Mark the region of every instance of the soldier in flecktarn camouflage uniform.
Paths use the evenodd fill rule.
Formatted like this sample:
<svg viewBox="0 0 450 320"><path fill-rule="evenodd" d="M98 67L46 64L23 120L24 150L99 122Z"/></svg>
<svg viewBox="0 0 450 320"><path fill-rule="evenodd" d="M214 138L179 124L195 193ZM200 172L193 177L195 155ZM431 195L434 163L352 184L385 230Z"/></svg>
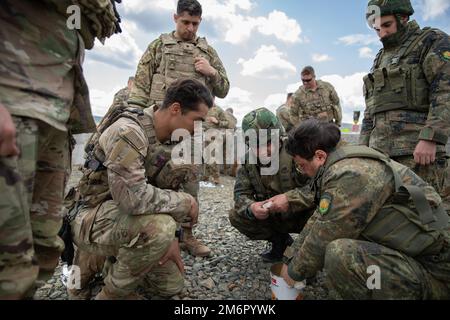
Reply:
<svg viewBox="0 0 450 320"><path fill-rule="evenodd" d="M442 199L433 187L424 181L409 168L366 146L337 146L340 136L340 129L333 124L320 122L314 119L305 122L289 135L287 149L305 174L313 178L312 188L315 193L317 208L304 230L306 237L294 245L295 250L288 264L283 267L282 274L288 283L295 286L295 281L311 280L323 268L326 274L326 285L345 299L450 299L450 232L449 217L442 205Z"/></svg>
<svg viewBox="0 0 450 320"><path fill-rule="evenodd" d="M327 122L332 122L340 126L342 119L342 111L337 93L332 84L321 80L316 80L316 75L312 66L306 66L301 73L301 79L303 84L294 94L292 104L289 110L290 112L290 121L292 126L296 127L303 121L311 118L315 118Z"/></svg>
<svg viewBox="0 0 450 320"><path fill-rule="evenodd" d="M127 107L119 112L116 117L108 120L100 133L99 142L93 147L86 164L69 212L75 216L71 224L73 240L78 249L73 264L80 266L83 276L80 291L70 290L71 298L89 298L87 284L90 272L102 266L102 261L94 257L113 257L104 269L104 286L96 299L132 299L139 298L135 291L139 285L160 296L169 297L176 294L183 288L184 280L182 275L183 265L179 250L179 244L176 235L177 223L195 224L198 216L198 205L194 197L184 191L173 191L167 175L172 169L165 166L169 159L161 157L159 150L166 141L170 141L172 133L177 129L184 129L194 133L194 121L203 121L213 104L213 99L208 89L198 81L192 80L175 81L168 89L166 97L161 107L153 106L146 109ZM91 256L92 264L85 262ZM192 179L188 174L184 179Z"/></svg>
<svg viewBox="0 0 450 320"><path fill-rule="evenodd" d="M407 166L436 189L440 194L447 210L450 210L450 170L448 158L445 149L449 136L450 120L450 37L441 30L430 28L421 29L416 21L408 21L414 11L409 0L397 0L383 1L371 0L369 4L367 15L369 24L374 27L383 45L370 72L364 79L364 92L366 100L366 107L360 139L360 143L377 149L385 153L395 160Z"/></svg>
<svg viewBox="0 0 450 320"><path fill-rule="evenodd" d="M265 166L258 160L258 164L244 163L238 172L234 192L235 208L230 211L229 219L233 226L252 240L268 240L272 245L271 249L263 253L262 257L265 262L271 262L282 261L284 250L294 241L288 233L299 233L302 229L314 210L314 198L308 186L309 179L298 171L292 158L285 150L286 139L279 135L280 143L272 141L266 145L260 145L257 149L248 151L259 155L261 153L272 154L272 150L279 153L279 167L275 174L264 175L261 169ZM268 130L267 136L271 139L271 131L276 130L283 135L284 129L275 115L265 108L260 108L246 115L243 120L242 127L244 134L253 128L258 133L263 130ZM283 213L278 210L281 202L284 206ZM271 202L267 200L276 196Z"/></svg>
<svg viewBox="0 0 450 320"><path fill-rule="evenodd" d="M0 5L0 223L0 299L19 299L32 296L36 288L52 275L64 245L58 234L62 221L61 211L65 184L70 172L70 134L95 131L95 125L90 108L87 86L81 68L85 48L92 49L95 37L102 41L119 30L119 20L112 2L104 0L21 1L3 0ZM83 23L80 30L70 30L67 25L67 8L74 4L79 6Z"/></svg>
<svg viewBox="0 0 450 320"><path fill-rule="evenodd" d="M228 93L230 85L225 69L217 53L207 42L205 38L196 36L202 19L202 7L197 0L179 0L175 17L176 30L170 33L163 34L151 43L141 58L136 71L134 84L130 93L129 104L145 108L154 104L160 105L164 98L166 89L174 81L180 79L196 79L208 87L214 97L225 98ZM194 237L191 229L185 229L185 239L193 240L186 242L186 249L195 256L207 256L212 251Z"/></svg>

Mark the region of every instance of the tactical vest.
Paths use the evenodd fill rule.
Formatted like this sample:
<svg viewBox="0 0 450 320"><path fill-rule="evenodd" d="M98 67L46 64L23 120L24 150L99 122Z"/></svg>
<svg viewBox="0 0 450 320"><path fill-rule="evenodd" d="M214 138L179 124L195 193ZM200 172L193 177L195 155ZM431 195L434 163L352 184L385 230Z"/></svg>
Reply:
<svg viewBox="0 0 450 320"><path fill-rule="evenodd" d="M117 109L112 113L102 122L102 126L98 128L98 132L94 135L86 149L86 160L83 170L83 176L79 182L78 189L84 204L88 206L93 207L107 200L112 199L109 187L106 168L103 164L106 158L104 153L99 144L99 138L104 131L120 118L127 118L133 120L143 129L147 136L149 142L149 146L145 162L146 166L146 173L147 177L151 178L156 175L158 170L153 168L152 164L156 161L153 153L157 146L157 142L153 126L149 115L145 115L144 112L153 112L153 107L149 108L144 111L139 108L122 107ZM124 140L117 143L126 143ZM159 164L162 170L163 163Z"/></svg>
<svg viewBox="0 0 450 320"><path fill-rule="evenodd" d="M334 164L344 159L353 158L367 158L381 161L390 168L394 176L395 188L394 194L390 197L361 234L362 238L405 253L412 257L434 255L439 254L446 238L449 239L449 216L440 204L438 208L432 208L423 189L413 185L405 185L389 158L375 150L364 146L346 146L330 154L322 172L325 172ZM318 182L319 186L317 191L320 195L322 181L321 177Z"/></svg>
<svg viewBox="0 0 450 320"><path fill-rule="evenodd" d="M281 193L284 193L294 189L300 185L307 185L307 180L306 176L300 176L300 174L297 170L292 158L287 152L284 147L287 137L282 140L283 145L281 149L279 161L279 171L277 175L269 177L267 177L275 190L275 193L266 187L260 174L259 169L256 165L246 164L245 167L249 173L249 177L255 191L255 200L262 201L269 199Z"/></svg>
<svg viewBox="0 0 450 320"><path fill-rule="evenodd" d="M396 53L388 66L382 68L379 66L383 50L379 52L375 60L375 63L370 73L364 77L364 92L367 108L372 116L378 113L395 110L409 110L422 113L427 113L430 107L429 94L429 86L419 60L413 63L407 58L414 49L437 29L425 28L422 31L419 27L416 32L409 36Z"/></svg>
<svg viewBox="0 0 450 320"><path fill-rule="evenodd" d="M206 85L207 81L206 77L195 70L195 57L203 57L211 63L211 57L208 51L208 44L205 38L199 38L197 43L178 41L170 34L162 34L160 38L162 42L162 58L155 74L153 74L150 95L150 100L156 104L161 105L164 99L167 88L175 81L179 79L195 79Z"/></svg>
<svg viewBox="0 0 450 320"><path fill-rule="evenodd" d="M319 113L326 113L327 117L326 121L332 122L334 118L334 109L331 102L329 98L325 97L317 92L314 95L315 99L306 98L302 99L305 107L299 110L300 121L307 120L311 118L318 118ZM322 89L328 92L328 86L322 82L321 83Z"/></svg>

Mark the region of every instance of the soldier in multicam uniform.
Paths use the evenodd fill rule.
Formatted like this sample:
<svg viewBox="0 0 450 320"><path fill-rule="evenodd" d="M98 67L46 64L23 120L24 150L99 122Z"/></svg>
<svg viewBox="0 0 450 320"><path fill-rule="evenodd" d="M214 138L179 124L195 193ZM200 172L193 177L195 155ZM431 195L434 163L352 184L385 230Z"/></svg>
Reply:
<svg viewBox="0 0 450 320"><path fill-rule="evenodd" d="M230 84L225 69L217 53L207 42L205 38L196 35L198 29L202 19L202 8L199 2L195 0L179 0L177 6L177 12L174 16L176 30L170 33L163 34L150 44L139 62L135 76L135 80L128 103L145 108L155 104L160 105L164 98L166 89L173 81L184 78L195 79L206 85L214 96L224 98L228 93ZM210 254L210 249L194 237L191 229L184 229L186 247L191 254L205 256Z"/></svg>
<svg viewBox="0 0 450 320"><path fill-rule="evenodd" d="M163 34L151 43L143 55L137 68L134 85L130 94L130 101L145 108L153 104L161 104L164 97L166 88L175 80L183 78L192 78L200 81L208 87L214 96L224 99L229 90L229 83L225 69L217 53L207 42L205 38L199 37L196 34L202 19L202 6L195 0L178 0L177 11L174 17L177 29L171 33Z"/></svg>
<svg viewBox="0 0 450 320"><path fill-rule="evenodd" d="M369 1L367 17L379 36L383 45L370 72L364 79L364 92L366 100L366 106L360 139L360 143L377 149L385 153L395 160L407 166L436 189L443 199L446 209L450 211L450 169L445 147L449 137L450 121L450 37L441 30L428 28L421 29L416 21L408 21L414 11L409 0ZM381 17L377 17L375 9L379 10Z"/></svg>
<svg viewBox="0 0 450 320"><path fill-rule="evenodd" d="M225 129L229 128L230 124L229 120L224 110L215 104L214 107L209 110L204 127L205 130L214 129L218 130L214 136L214 139L219 139L225 142ZM203 178L204 182L209 180L218 185L220 184L220 164L213 161L214 159L206 159L207 162L204 166L205 173ZM207 138L206 144L211 143ZM223 142L221 147L226 145ZM223 149L224 153L225 155L225 149ZM218 159L216 156L215 159ZM215 156L214 154L211 156Z"/></svg>
<svg viewBox="0 0 450 320"><path fill-rule="evenodd" d="M190 217L192 225L196 223L198 212L198 205L194 197L187 193L169 190L166 184L163 189L156 187L164 178L158 182L156 178L167 161L153 155L163 143L170 140L173 132L177 129L186 129L192 134L194 130L194 121L205 121L208 109L213 105L213 99L208 89L198 81L192 80L175 81L168 89L166 97L161 107L154 106L146 109L128 107L121 111L100 134L99 144L94 147L93 153L94 157L83 170L83 176L78 185L79 196L75 198L70 215L76 215L71 224L73 239L78 248L73 265L77 265L84 252L100 257L114 256L115 262L107 268L104 280L105 285L96 299L119 299L136 298L135 291L138 285L143 285L162 296L171 296L179 292L183 287L184 281L182 276L183 266L176 237L176 223L186 223L186 218Z"/></svg>
<svg viewBox="0 0 450 320"><path fill-rule="evenodd" d="M450 232L449 217L442 205L442 199L433 187L428 184L407 167L390 159L386 155L365 146L337 146L340 136L340 129L333 124L320 122L315 118L303 123L289 135L287 150L306 174L313 178L312 188L315 193L317 209L305 228L306 239L294 244L296 250L288 264L283 266L282 275L289 284L313 278L323 268L326 274L326 285L345 299L450 299ZM369 281L373 271L368 271L370 266L378 268L380 277L373 282ZM371 289L371 285L378 289Z"/></svg>
<svg viewBox="0 0 450 320"><path fill-rule="evenodd" d="M292 105L290 109L290 117L292 125L295 127L303 121L310 118L316 118L326 122L332 122L340 126L342 119L342 111L339 98L334 88L330 83L320 80L316 80L316 76L313 67L307 66L301 71L301 78L303 85L294 93Z"/></svg>
<svg viewBox="0 0 450 320"><path fill-rule="evenodd" d="M302 229L314 210L314 198L308 187L309 179L298 171L292 158L285 150L286 139L279 135L284 134L284 129L275 115L266 108L260 108L246 115L243 120L242 127L244 135L250 129L256 130L258 134L264 129L270 132L266 134L270 139L272 130L277 130L280 138L280 143L275 143L269 140L267 146L260 145L256 150L251 150L258 158L258 164L245 163L238 171L234 192L235 208L230 211L229 218L233 226L252 240L267 240L272 244L271 249L261 254L264 261L269 262L280 261L287 246L291 245L293 241L289 233L299 233ZM279 152L279 167L277 173L273 175L262 175L261 169L263 166L259 160L259 156L262 152L271 156L272 152ZM284 213L276 209L279 203L285 201ZM279 150L271 150L279 146Z"/></svg>
<svg viewBox="0 0 450 320"><path fill-rule="evenodd" d="M20 1L4 0L0 6L0 193L0 299L18 299L31 296L38 285L49 278L53 273L64 245L58 234L62 221L61 210L65 185L70 171L70 138L72 134L95 131L95 124L91 112L87 87L81 68L85 50L93 47L95 38L103 40L120 30L118 17L113 3L108 0L79 1L63 0ZM67 25L67 8L74 4L78 5L83 23L80 30L70 30Z"/></svg>
<svg viewBox="0 0 450 320"><path fill-rule="evenodd" d="M236 146L236 137L235 133L237 126L237 120L235 116L234 117L234 112L232 108L227 108L225 111L225 115L228 121L228 130L226 131L226 135L224 143L224 169L223 173L226 175L229 175L236 178L238 164L236 148L234 150L228 151L226 148L226 139L234 139L235 143L234 145ZM233 164L227 162L226 158L227 156L226 152L233 152Z"/></svg>
<svg viewBox="0 0 450 320"><path fill-rule="evenodd" d="M285 129L286 133L289 133L293 128L290 117L290 109L292 105L293 99L293 93L288 93L285 104L281 105L276 111L276 114L281 123Z"/></svg>

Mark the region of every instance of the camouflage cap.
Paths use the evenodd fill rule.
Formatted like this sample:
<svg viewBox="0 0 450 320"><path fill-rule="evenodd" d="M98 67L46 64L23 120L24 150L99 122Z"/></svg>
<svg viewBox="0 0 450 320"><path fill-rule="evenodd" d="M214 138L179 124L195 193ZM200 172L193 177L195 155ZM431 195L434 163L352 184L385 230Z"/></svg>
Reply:
<svg viewBox="0 0 450 320"><path fill-rule="evenodd" d="M411 4L411 0L370 0L368 3L368 9L366 13L366 18L373 14L371 6L376 6L380 8L380 12L381 16L392 15L397 15L397 14L410 16L414 14L414 10Z"/></svg>
<svg viewBox="0 0 450 320"><path fill-rule="evenodd" d="M242 128L244 132L250 129L258 130L261 129L280 129L280 136L285 134L284 128L279 120L276 115L266 108L259 108L247 114L244 118L242 122Z"/></svg>

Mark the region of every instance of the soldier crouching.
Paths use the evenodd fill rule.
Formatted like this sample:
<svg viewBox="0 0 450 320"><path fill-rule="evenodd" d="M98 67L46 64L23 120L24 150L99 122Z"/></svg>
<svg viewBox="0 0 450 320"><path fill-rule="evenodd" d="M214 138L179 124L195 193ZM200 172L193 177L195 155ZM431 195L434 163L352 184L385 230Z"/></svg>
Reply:
<svg viewBox="0 0 450 320"><path fill-rule="evenodd" d="M192 80L176 81L170 86L163 104L160 108L152 107L143 110L139 108L125 108L101 133L98 143L93 148L78 186L79 198L74 205L75 216L71 224L72 236L77 247L74 262L81 270L81 289L68 291L72 299L77 297L88 298L86 286L94 273L103 270L105 285L95 299L139 299L135 291L139 285L143 285L160 296L169 297L180 292L184 284L182 275L184 269L176 233L178 223L189 221L191 225L195 225L198 215L198 205L193 196L188 193L159 188L153 179L159 170L154 170L155 162L154 154L171 136L176 129L186 129L192 134L194 130L194 122L204 120L209 109L213 103L212 97L208 89L198 81ZM102 267L105 257L115 257L111 260Z"/></svg>

